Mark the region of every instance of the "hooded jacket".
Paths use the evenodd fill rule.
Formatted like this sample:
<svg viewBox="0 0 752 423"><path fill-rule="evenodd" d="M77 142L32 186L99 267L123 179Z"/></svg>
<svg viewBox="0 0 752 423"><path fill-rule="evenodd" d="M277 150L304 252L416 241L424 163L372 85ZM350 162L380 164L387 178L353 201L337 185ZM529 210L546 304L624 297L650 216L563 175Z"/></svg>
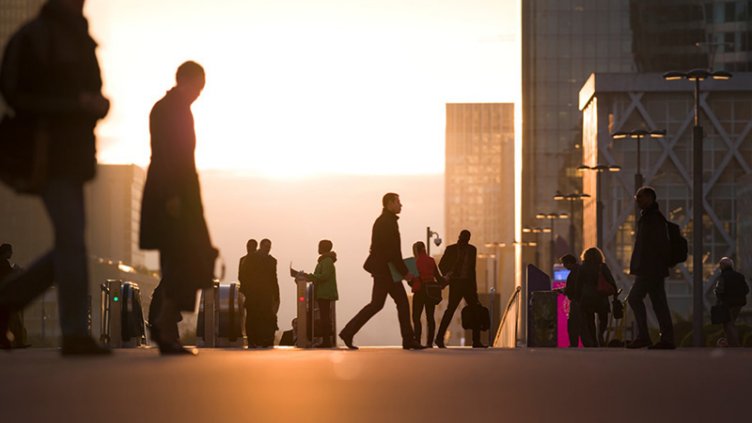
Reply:
<svg viewBox="0 0 752 423"><path fill-rule="evenodd" d="M331 251L320 255L314 273L306 275L308 279L315 283L315 293L316 299L329 300L338 300L338 296L336 276L336 269L334 264L337 260L337 256L335 252Z"/></svg>

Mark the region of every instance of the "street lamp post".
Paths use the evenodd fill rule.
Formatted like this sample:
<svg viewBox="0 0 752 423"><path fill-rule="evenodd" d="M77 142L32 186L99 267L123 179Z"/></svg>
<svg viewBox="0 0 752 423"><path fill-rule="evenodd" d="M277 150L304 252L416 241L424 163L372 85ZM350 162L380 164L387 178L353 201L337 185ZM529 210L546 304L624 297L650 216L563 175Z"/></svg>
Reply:
<svg viewBox="0 0 752 423"><path fill-rule="evenodd" d="M581 201L585 198L590 198L590 194L578 193L561 194L558 190L554 196L554 200L566 201L570 201L570 225L569 230L570 246L572 253L576 254L577 251L576 246L576 240L574 220L574 205L576 201Z"/></svg>
<svg viewBox="0 0 752 423"><path fill-rule="evenodd" d="M426 227L426 243L427 255L430 256L430 251L431 237L435 237L434 241L437 247L441 245L442 241L442 240L437 232L432 231L430 227Z"/></svg>
<svg viewBox="0 0 752 423"><path fill-rule="evenodd" d="M553 267L556 261L555 252L555 225L554 227L555 220L567 219L570 218L570 215L566 213L557 213L552 212L548 213L537 213L536 216L537 219L548 219L550 223L551 234L550 241L550 268L549 270L553 271Z"/></svg>
<svg viewBox="0 0 752 423"><path fill-rule="evenodd" d="M594 166L582 165L577 168L580 172L591 171L596 172L596 211L597 243L597 247L602 249L604 244L603 235L603 211L604 207L602 199L602 191L601 174L605 172L621 172L621 166L613 165L598 164Z"/></svg>
<svg viewBox="0 0 752 423"><path fill-rule="evenodd" d="M668 81L675 80L688 80L694 82L694 116L693 139L693 252L693 346L700 347L704 344L702 335L704 306L703 299L703 218L704 207L703 176L703 129L700 123L700 82L709 78L717 80L728 80L733 76L729 73L722 71L712 71L701 69L696 69L686 72L673 71L664 73L663 78Z"/></svg>
<svg viewBox="0 0 752 423"><path fill-rule="evenodd" d="M626 139L635 139L637 147L636 164L636 172L634 176L634 192L636 193L644 184L644 179L641 170L641 142L643 138L663 139L666 135L666 129L648 131L643 129L636 129L638 130L626 131L619 131L612 134L612 138L615 140ZM639 210L635 205L635 228L639 217Z"/></svg>

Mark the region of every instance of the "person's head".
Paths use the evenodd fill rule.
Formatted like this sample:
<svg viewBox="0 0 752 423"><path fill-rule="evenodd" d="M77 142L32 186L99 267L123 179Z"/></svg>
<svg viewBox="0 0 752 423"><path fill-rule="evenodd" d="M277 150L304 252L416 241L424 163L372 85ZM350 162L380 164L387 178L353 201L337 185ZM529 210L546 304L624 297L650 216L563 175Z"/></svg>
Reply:
<svg viewBox="0 0 752 423"><path fill-rule="evenodd" d="M0 246L0 259L5 259L7 260L11 258L13 253L12 246L13 245L5 243L1 245Z"/></svg>
<svg viewBox="0 0 752 423"><path fill-rule="evenodd" d="M577 259L574 255L570 254L568 254L561 257L560 261L565 268L569 270L572 270L577 263Z"/></svg>
<svg viewBox="0 0 752 423"><path fill-rule="evenodd" d="M719 267L722 271L725 270L729 269L733 270L734 266L734 262L731 258L727 257L723 257L719 262Z"/></svg>
<svg viewBox="0 0 752 423"><path fill-rule="evenodd" d="M648 208L656 202L657 196L655 190L651 187L646 186L639 188L635 195L635 200L639 208L643 210Z"/></svg>
<svg viewBox="0 0 752 423"><path fill-rule="evenodd" d="M269 254L271 249L271 241L268 239L264 239L260 242L259 251L264 254Z"/></svg>
<svg viewBox="0 0 752 423"><path fill-rule="evenodd" d="M205 73L203 67L197 63L192 61L187 61L178 67L176 74L176 80L177 88L189 98L191 103L199 97L205 85Z"/></svg>
<svg viewBox="0 0 752 423"><path fill-rule="evenodd" d="M318 246L318 253L321 254L325 254L331 252L333 248L333 244L332 241L328 240L320 240Z"/></svg>
<svg viewBox="0 0 752 423"><path fill-rule="evenodd" d="M294 333L298 332L297 331L297 324L298 320L297 317L295 318L293 318L291 322L291 326Z"/></svg>
<svg viewBox="0 0 752 423"><path fill-rule="evenodd" d="M603 254L600 249L596 248L595 246L584 251L582 258L583 265L587 264L590 265L599 265L604 263L604 258Z"/></svg>
<svg viewBox="0 0 752 423"><path fill-rule="evenodd" d="M471 233L468 229L463 229L460 233L458 239L458 243L461 244L468 244L471 238Z"/></svg>
<svg viewBox="0 0 752 423"><path fill-rule="evenodd" d="M249 239L246 245L247 253L250 254L256 251L258 246L258 242L254 239Z"/></svg>
<svg viewBox="0 0 752 423"><path fill-rule="evenodd" d="M85 0L50 0L54 2L62 5L73 12L79 13L83 13L83 11Z"/></svg>
<svg viewBox="0 0 752 423"><path fill-rule="evenodd" d="M426 254L426 246L424 242L420 241L419 241L415 243L414 243L412 247L413 253L415 257L420 256L418 255Z"/></svg>
<svg viewBox="0 0 752 423"><path fill-rule="evenodd" d="M388 193L383 196L382 201L383 208L395 214L399 214L401 212L402 206L400 199L398 194L394 193Z"/></svg>

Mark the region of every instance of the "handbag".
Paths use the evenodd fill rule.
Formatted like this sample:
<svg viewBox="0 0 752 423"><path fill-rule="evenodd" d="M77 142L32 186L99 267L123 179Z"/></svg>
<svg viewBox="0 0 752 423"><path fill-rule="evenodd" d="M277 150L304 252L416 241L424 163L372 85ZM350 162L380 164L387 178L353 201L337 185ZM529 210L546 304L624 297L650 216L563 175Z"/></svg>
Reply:
<svg viewBox="0 0 752 423"><path fill-rule="evenodd" d="M723 324L729 322L731 318L730 310L728 306L724 304L717 304L711 307L711 324Z"/></svg>
<svg viewBox="0 0 752 423"><path fill-rule="evenodd" d="M616 288L611 284L607 280L603 272L600 270L599 274L596 290L599 295L604 296L611 296L616 294Z"/></svg>
<svg viewBox="0 0 752 423"><path fill-rule="evenodd" d="M47 180L48 154L49 139L48 134L42 125L32 119L22 119L15 116L10 116L6 114L0 122L0 180L17 193L38 193Z"/></svg>
<svg viewBox="0 0 752 423"><path fill-rule="evenodd" d="M427 300L430 304L437 305L442 301L442 288L440 284L436 283L424 283L423 286Z"/></svg>

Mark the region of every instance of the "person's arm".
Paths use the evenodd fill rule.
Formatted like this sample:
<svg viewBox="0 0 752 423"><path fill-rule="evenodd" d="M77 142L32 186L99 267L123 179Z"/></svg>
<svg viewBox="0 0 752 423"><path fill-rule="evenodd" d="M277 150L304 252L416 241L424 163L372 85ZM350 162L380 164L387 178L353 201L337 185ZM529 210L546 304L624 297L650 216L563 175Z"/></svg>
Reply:
<svg viewBox="0 0 752 423"><path fill-rule="evenodd" d="M312 274L306 274L307 279L315 283L320 283L328 281L332 279L334 275L335 271L333 262L330 258L326 258L321 261Z"/></svg>
<svg viewBox="0 0 752 423"><path fill-rule="evenodd" d="M607 283L609 283L614 289L615 294L612 296L615 298L617 297L618 293L618 287L616 283L615 279L607 264L603 263L602 270L606 279Z"/></svg>

